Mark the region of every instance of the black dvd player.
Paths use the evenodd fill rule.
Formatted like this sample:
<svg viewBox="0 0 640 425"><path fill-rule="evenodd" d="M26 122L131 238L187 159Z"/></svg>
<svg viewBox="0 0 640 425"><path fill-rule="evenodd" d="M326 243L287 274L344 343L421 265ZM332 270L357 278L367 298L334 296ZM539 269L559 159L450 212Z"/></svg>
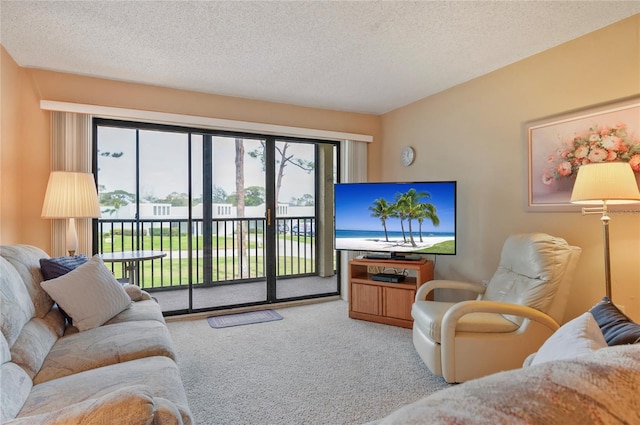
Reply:
<svg viewBox="0 0 640 425"><path fill-rule="evenodd" d="M371 279L375 281L389 282L393 283L397 283L401 282L405 280L405 276L393 273L376 273L371 276Z"/></svg>

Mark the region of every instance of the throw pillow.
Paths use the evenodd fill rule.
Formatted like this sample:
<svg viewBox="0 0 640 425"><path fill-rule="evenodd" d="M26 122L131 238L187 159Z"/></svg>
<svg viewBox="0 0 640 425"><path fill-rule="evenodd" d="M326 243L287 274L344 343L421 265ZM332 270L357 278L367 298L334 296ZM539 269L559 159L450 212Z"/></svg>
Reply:
<svg viewBox="0 0 640 425"><path fill-rule="evenodd" d="M606 341L609 346L640 343L640 325L634 322L618 309L608 297L604 297L599 303L592 307L590 311L593 315L596 321L600 327Z"/></svg>
<svg viewBox="0 0 640 425"><path fill-rule="evenodd" d="M44 280L50 280L62 276L80 266L88 261L87 255L82 254L77 255L51 258L43 258L39 260L40 265ZM58 306L62 314L68 323L72 325L72 318L59 306Z"/></svg>
<svg viewBox="0 0 640 425"><path fill-rule="evenodd" d="M549 361L570 359L574 359L589 354L594 351L608 346L599 327L591 313L587 312L568 322L555 331L540 348L531 362L531 366Z"/></svg>
<svg viewBox="0 0 640 425"><path fill-rule="evenodd" d="M85 331L101 325L130 306L132 301L125 291L102 261L100 257L96 255L84 264L64 275L54 279L42 282L42 287L60 307L64 309L73 319L74 325L80 331Z"/></svg>
<svg viewBox="0 0 640 425"><path fill-rule="evenodd" d="M88 260L87 256L83 254L52 258L43 258L39 260L42 273L45 280L50 280L62 276L87 262Z"/></svg>

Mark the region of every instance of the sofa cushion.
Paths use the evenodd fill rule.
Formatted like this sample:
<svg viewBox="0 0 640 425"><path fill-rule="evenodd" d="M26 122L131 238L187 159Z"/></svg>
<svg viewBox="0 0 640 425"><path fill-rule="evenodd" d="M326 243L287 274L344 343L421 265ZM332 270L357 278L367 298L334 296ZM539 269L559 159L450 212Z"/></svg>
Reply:
<svg viewBox="0 0 640 425"><path fill-rule="evenodd" d="M137 301L132 304L130 308L126 309L106 322L105 325L109 325L117 323L145 320L154 320L165 324L165 321L160 306L155 300L143 300L141 301Z"/></svg>
<svg viewBox="0 0 640 425"><path fill-rule="evenodd" d="M590 312L586 312L562 326L549 337L540 348L531 362L532 366L543 362L577 358L589 354L598 349L608 347L601 330Z"/></svg>
<svg viewBox="0 0 640 425"><path fill-rule="evenodd" d="M0 365L8 362L11 361L11 355L7 341L2 332L0 332Z"/></svg>
<svg viewBox="0 0 640 425"><path fill-rule="evenodd" d="M144 300L131 303L130 307L124 310L103 324L102 326L126 322L137 321L154 320L161 323L165 323L159 304L153 300ZM75 326L71 325L65 329L65 335L70 335L80 332Z"/></svg>
<svg viewBox="0 0 640 425"><path fill-rule="evenodd" d="M4 424L7 420L15 418L20 411L30 394L32 387L32 381L23 369L19 366L12 362L8 362L0 365L0 423Z"/></svg>
<svg viewBox="0 0 640 425"><path fill-rule="evenodd" d="M140 425L148 425L153 423L155 406L154 400L150 389L142 384L123 388L95 399L89 399L82 402L73 404L54 411L11 421L6 425L30 425L36 423L40 425L77 424Z"/></svg>
<svg viewBox="0 0 640 425"><path fill-rule="evenodd" d="M24 327L19 337L11 348L12 361L22 367L32 379L37 374L47 356L59 337L59 336L44 319L34 318Z"/></svg>
<svg viewBox="0 0 640 425"><path fill-rule="evenodd" d="M99 326L125 309L129 307L132 301L125 291L98 256L94 256L89 261L63 276L50 280L42 282L42 286L62 309L66 311L73 319L73 324L78 330L83 331Z"/></svg>
<svg viewBox="0 0 640 425"><path fill-rule="evenodd" d="M33 318L24 326L18 338L14 343L10 351L12 361L24 369L31 378L37 374L41 367L50 350L55 343L64 333L64 319L58 309L54 308L43 318Z"/></svg>
<svg viewBox="0 0 640 425"><path fill-rule="evenodd" d="M168 400L176 406L185 425L193 424L179 370L175 362L166 357L155 356L102 367L71 375L34 385L29 396L20 412L19 417L37 415L61 409L68 405L102 397L114 391L134 385L145 385L149 387L154 398L159 397Z"/></svg>
<svg viewBox="0 0 640 425"><path fill-rule="evenodd" d="M625 344L632 344L640 342L640 325L634 322L618 309L612 301L607 297L603 297L601 301L591 308L590 312L592 313L602 332L607 343L610 346Z"/></svg>
<svg viewBox="0 0 640 425"><path fill-rule="evenodd" d="M58 340L49 353L40 371L34 379L34 385L69 375L104 366L145 357L158 356L165 356L175 360L176 358L168 328L163 323L153 320L146 320L102 326L83 332L66 336Z"/></svg>
<svg viewBox="0 0 640 425"><path fill-rule="evenodd" d="M0 257L0 330L5 337L10 348L19 336L23 328L35 314L35 309L27 289L24 285L20 276L13 266L4 258L4 257Z"/></svg>
<svg viewBox="0 0 640 425"><path fill-rule="evenodd" d="M11 263L21 277L21 282L26 288L29 294L35 310L35 316L41 318L48 314L53 304L51 297L43 290L40 284L43 278L40 268L39 259L49 257L44 251L34 246L26 245L5 245L0 247L0 255Z"/></svg>

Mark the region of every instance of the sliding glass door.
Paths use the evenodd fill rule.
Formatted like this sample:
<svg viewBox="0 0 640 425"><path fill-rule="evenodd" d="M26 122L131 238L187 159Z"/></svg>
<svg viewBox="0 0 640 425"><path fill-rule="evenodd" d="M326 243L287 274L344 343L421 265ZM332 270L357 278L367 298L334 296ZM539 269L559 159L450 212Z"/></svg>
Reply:
<svg viewBox="0 0 640 425"><path fill-rule="evenodd" d="M158 299L164 311L177 313L260 304L338 294L338 283L335 273L333 242L333 187L337 174L337 143L314 140L289 139L260 135L224 133L177 127L96 119L94 123L94 151L102 213L95 230L95 251L100 253L133 250L162 250L167 257L144 262L139 270L141 285ZM116 262L110 265L117 276L123 272Z"/></svg>
<svg viewBox="0 0 640 425"><path fill-rule="evenodd" d="M288 140L274 139L273 144L272 174L275 178L274 197L274 208L277 226L276 241L274 248L277 257L275 263L275 274L278 278L274 287L273 299L282 299L318 296L336 290L336 285L333 243L333 187L335 172L336 146L328 144L308 143L296 143Z"/></svg>

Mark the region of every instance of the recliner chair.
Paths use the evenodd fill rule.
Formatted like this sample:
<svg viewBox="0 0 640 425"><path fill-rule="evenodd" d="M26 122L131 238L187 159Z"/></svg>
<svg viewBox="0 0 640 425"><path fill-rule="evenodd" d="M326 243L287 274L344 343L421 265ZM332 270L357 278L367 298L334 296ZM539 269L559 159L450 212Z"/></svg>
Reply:
<svg viewBox="0 0 640 425"><path fill-rule="evenodd" d="M498 268L486 287L480 284L445 280L435 280L425 283L418 289L412 309L414 347L432 373L443 377L448 382L462 382L497 372L521 367L526 357L537 350L544 342L561 324L569 295L571 283L582 248L569 245L565 240L542 233L511 235L504 243ZM428 294L438 288L445 288L472 291L478 294L476 299L454 303L426 300Z"/></svg>

